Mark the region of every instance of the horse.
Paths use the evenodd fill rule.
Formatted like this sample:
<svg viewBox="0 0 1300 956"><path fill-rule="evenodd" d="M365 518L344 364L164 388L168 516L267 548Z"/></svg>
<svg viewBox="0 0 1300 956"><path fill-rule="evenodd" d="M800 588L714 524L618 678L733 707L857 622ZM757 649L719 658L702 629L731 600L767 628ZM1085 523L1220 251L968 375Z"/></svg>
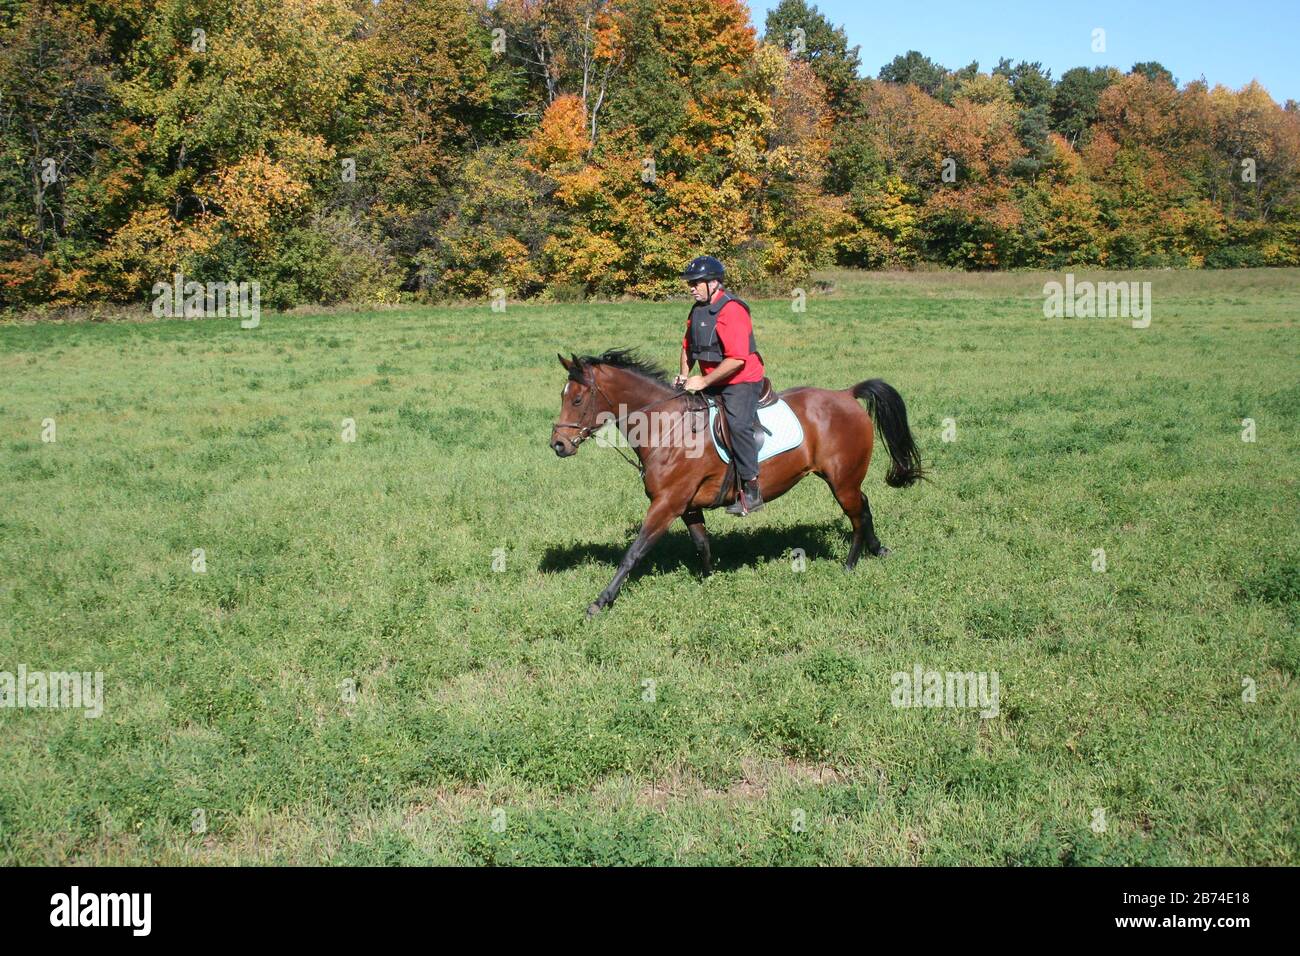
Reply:
<svg viewBox="0 0 1300 956"><path fill-rule="evenodd" d="M732 501L735 489L724 487L729 470L710 442L685 441L686 428L699 428L700 398L670 385L665 371L628 349L610 349L599 355L556 355L569 375L562 392L560 419L553 425L549 446L560 459L576 455L579 445L612 419L637 455L649 506L638 535L626 552L609 584L586 609L590 619L614 603L628 575L678 517L683 518L702 563L704 577L712 574L710 541L702 512ZM764 502L777 499L810 473L823 479L852 525L852 541L844 568L852 571L864 546L872 556L883 557L889 553L876 536L870 505L861 487L869 466L877 426L891 459L885 482L895 489L910 486L926 477L901 395L881 379L868 379L841 391L799 385L779 393L803 425L804 441L799 446L769 458L760 466L759 487ZM673 438L660 444L626 426L635 413L662 426L640 431Z"/></svg>

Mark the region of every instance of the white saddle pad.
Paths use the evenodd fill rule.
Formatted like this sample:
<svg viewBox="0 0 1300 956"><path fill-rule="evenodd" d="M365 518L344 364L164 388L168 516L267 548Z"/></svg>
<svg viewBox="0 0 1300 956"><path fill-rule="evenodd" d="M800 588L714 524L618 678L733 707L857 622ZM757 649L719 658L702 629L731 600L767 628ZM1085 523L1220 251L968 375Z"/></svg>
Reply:
<svg viewBox="0 0 1300 956"><path fill-rule="evenodd" d="M781 398L775 404L758 410L759 421L771 434L759 433L762 440L757 459L760 463L780 453L791 450L802 444L804 437L801 423L788 404ZM709 434L714 435L713 426L718 410L716 402L709 407ZM724 462L730 461L727 451L718 444L714 437L714 446Z"/></svg>

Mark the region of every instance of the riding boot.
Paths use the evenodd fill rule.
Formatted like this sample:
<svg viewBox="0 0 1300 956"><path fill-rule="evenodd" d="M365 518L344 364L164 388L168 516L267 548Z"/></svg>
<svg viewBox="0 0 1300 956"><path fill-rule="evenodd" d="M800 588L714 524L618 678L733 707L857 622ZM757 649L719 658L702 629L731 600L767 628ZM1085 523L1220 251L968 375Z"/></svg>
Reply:
<svg viewBox="0 0 1300 956"><path fill-rule="evenodd" d="M742 491L733 504L727 507L726 512L733 515L744 516L762 508L764 503L762 499L757 478L743 481Z"/></svg>

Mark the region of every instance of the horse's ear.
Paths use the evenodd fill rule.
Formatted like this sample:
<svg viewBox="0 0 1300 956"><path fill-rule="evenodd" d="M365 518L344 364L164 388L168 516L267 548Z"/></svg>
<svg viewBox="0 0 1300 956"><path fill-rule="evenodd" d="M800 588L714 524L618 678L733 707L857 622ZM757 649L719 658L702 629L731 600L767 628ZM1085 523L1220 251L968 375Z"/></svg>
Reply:
<svg viewBox="0 0 1300 956"><path fill-rule="evenodd" d="M557 357L560 363L568 370L572 369L573 365L570 361L566 359L559 353L557 353Z"/></svg>

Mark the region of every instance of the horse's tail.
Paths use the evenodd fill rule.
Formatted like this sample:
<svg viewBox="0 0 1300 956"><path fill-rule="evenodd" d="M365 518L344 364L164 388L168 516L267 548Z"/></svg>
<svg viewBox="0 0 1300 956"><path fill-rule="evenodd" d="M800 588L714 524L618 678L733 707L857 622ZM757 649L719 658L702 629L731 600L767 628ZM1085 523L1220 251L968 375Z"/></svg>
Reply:
<svg viewBox="0 0 1300 956"><path fill-rule="evenodd" d="M896 488L909 486L926 477L918 450L908 424L906 409L902 398L892 386L880 379L872 379L855 384L851 390L854 397L864 402L884 441L891 460L891 465L885 477L886 484Z"/></svg>

